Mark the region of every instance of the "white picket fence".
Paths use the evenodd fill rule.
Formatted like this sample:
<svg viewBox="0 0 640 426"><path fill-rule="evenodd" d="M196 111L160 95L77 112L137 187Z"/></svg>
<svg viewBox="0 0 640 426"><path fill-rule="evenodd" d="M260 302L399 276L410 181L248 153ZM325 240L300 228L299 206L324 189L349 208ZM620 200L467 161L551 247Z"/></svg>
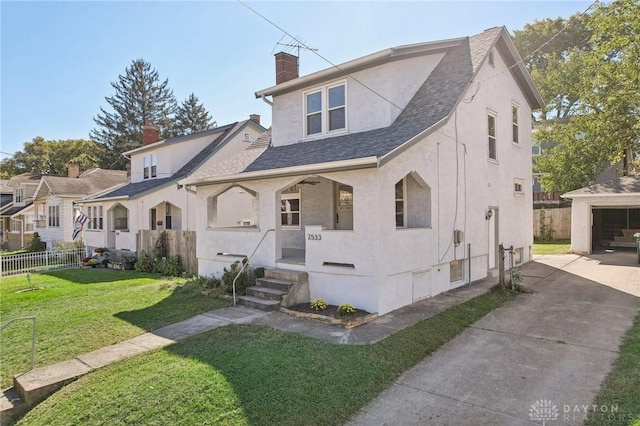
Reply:
<svg viewBox="0 0 640 426"><path fill-rule="evenodd" d="M82 259L87 256L85 248L75 248L71 249L56 249L39 252L14 254L6 256L0 256L0 276L16 275L33 272L40 272L61 269L76 268L82 266Z"/></svg>

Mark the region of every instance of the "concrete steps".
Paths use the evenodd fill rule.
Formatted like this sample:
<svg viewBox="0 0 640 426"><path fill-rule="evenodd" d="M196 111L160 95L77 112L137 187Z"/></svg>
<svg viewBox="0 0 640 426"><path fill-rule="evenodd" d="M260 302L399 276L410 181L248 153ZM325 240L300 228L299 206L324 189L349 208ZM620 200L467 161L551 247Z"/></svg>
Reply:
<svg viewBox="0 0 640 426"><path fill-rule="evenodd" d="M288 270L277 268L265 271L265 276L256 280L256 285L246 289L246 295L238 298L238 303L248 307L265 311L269 311L278 310L281 306L283 301L287 301L289 294L297 288L307 283L307 272Z"/></svg>
<svg viewBox="0 0 640 426"><path fill-rule="evenodd" d="M3 390L0 396L0 425L5 425L9 423L12 418L20 413L25 407L24 402L14 387L7 389Z"/></svg>

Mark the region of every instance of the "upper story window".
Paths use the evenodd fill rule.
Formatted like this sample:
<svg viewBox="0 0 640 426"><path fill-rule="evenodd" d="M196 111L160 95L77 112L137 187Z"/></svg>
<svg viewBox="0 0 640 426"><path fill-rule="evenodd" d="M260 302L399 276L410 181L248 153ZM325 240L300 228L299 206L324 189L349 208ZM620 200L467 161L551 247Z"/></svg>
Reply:
<svg viewBox="0 0 640 426"><path fill-rule="evenodd" d="M489 112L487 118L488 116L488 158L492 160L497 160L496 122L496 117L495 113Z"/></svg>
<svg viewBox="0 0 640 426"><path fill-rule="evenodd" d="M344 82L329 86L305 93L305 136L311 136L346 129L346 84Z"/></svg>
<svg viewBox="0 0 640 426"><path fill-rule="evenodd" d="M512 125L513 143L519 144L519 106L516 104L512 104Z"/></svg>
<svg viewBox="0 0 640 426"><path fill-rule="evenodd" d="M514 179L514 195L524 195L524 180L522 179Z"/></svg>
<svg viewBox="0 0 640 426"><path fill-rule="evenodd" d="M60 212L58 204L53 206L48 206L48 226L51 227L60 227Z"/></svg>
<svg viewBox="0 0 640 426"><path fill-rule="evenodd" d="M152 153L144 156L144 160L143 177L145 179L152 178L157 176L157 157L156 153Z"/></svg>
<svg viewBox="0 0 640 426"><path fill-rule="evenodd" d="M14 188L14 204L18 205L20 204L24 204L24 189L21 187L18 187Z"/></svg>

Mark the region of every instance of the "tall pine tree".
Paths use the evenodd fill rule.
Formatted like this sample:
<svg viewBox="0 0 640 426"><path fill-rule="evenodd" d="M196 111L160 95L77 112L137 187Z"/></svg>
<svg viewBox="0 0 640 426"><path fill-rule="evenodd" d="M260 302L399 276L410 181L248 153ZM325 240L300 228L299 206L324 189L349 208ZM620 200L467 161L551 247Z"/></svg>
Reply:
<svg viewBox="0 0 640 426"><path fill-rule="evenodd" d="M110 112L101 107L100 112L94 119L97 127L91 131L90 137L105 146L106 152L101 161L102 167L113 169L124 169L127 160L120 154L142 145L142 126L148 120L160 126L161 137L171 136L173 127L172 119L177 109L176 101L172 91L168 86L168 80L161 81L158 72L142 59L133 60L130 66L126 68L124 75L120 75L117 82L110 83L115 90L115 95L105 98L113 111Z"/></svg>
<svg viewBox="0 0 640 426"><path fill-rule="evenodd" d="M208 112L199 101L200 100L192 92L187 99L181 103L176 112L174 126L174 133L176 136L185 135L202 131L215 127L217 123L212 120Z"/></svg>

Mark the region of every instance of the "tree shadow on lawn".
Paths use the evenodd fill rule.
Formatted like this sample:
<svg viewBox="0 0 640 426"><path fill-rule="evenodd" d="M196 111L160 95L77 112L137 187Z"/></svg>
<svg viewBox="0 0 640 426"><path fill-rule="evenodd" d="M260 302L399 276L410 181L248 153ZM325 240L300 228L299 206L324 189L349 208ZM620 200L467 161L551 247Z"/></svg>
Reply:
<svg viewBox="0 0 640 426"><path fill-rule="evenodd" d="M148 331L152 331L176 322L179 322L208 311L228 306L230 301L203 296L200 294L192 294L184 293L174 290L170 295L159 302L155 304L142 309L127 311L121 311L114 315L116 317Z"/></svg>
<svg viewBox="0 0 640 426"><path fill-rule="evenodd" d="M137 279L141 278L160 279L160 275L156 274L143 273L135 271L117 270L102 268L77 268L75 269L68 269L41 273L41 275L50 276L62 279L79 284L94 284Z"/></svg>

